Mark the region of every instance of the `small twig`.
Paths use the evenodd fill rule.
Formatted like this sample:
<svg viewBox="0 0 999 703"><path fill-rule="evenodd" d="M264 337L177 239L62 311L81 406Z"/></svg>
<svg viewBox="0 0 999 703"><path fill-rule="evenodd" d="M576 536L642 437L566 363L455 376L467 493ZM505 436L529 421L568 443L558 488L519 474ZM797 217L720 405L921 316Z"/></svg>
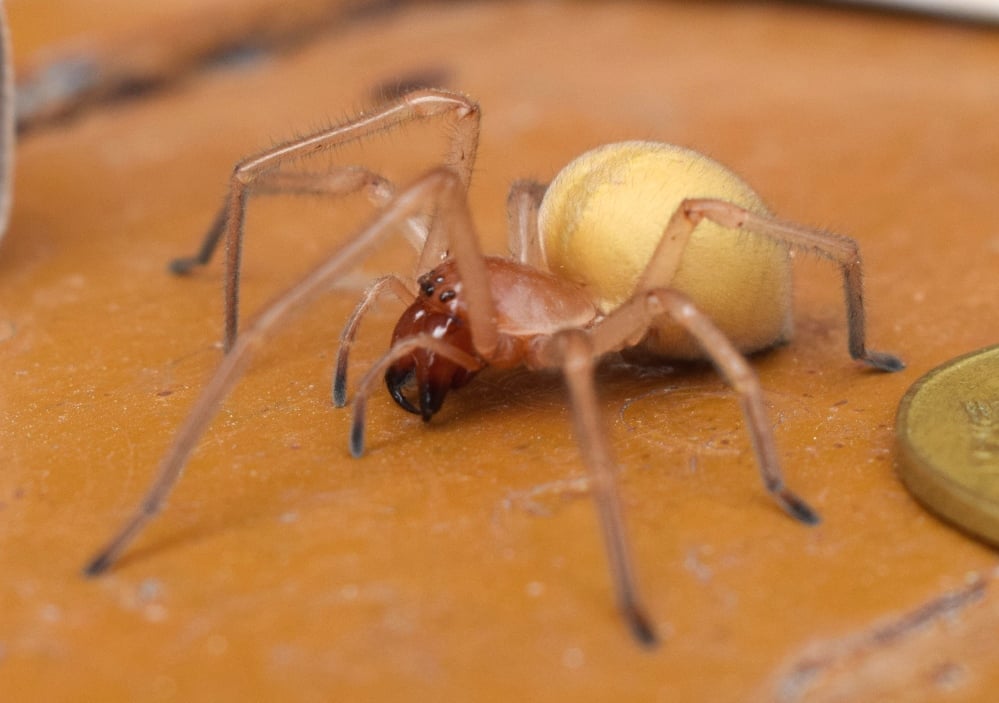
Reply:
<svg viewBox="0 0 999 703"><path fill-rule="evenodd" d="M970 578L964 587L941 594L914 609L841 638L814 642L792 657L790 662L781 668L766 692L758 699L784 703L871 700L898 700L895 696L901 692L924 691L927 700L964 681L966 668L972 664L961 657L975 651L981 635L987 632L990 639L999 623L999 611L994 594L998 571Z"/></svg>
<svg viewBox="0 0 999 703"><path fill-rule="evenodd" d="M402 0L245 0L237 3L189 12L151 26L144 26L132 34L112 41L89 41L84 37L67 47L48 48L35 64L21 67L18 73L17 120L18 130L22 132L72 117L98 104L124 99L169 85L206 67L241 60L248 56L271 51L285 51L303 44L322 33L394 8L402 4Z"/></svg>

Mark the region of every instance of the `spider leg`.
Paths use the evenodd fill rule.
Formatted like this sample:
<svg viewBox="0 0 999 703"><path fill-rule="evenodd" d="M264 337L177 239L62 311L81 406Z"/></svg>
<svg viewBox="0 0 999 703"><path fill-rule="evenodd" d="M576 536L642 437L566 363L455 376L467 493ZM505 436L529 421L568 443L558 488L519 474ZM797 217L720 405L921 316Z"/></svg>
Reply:
<svg viewBox="0 0 999 703"><path fill-rule="evenodd" d="M447 168L428 173L402 192L359 233L291 288L277 297L256 317L222 360L179 429L159 466L156 477L139 506L124 525L84 568L85 576L95 576L110 568L144 526L159 512L180 476L189 457L223 401L245 370L255 351L266 342L295 311L322 295L339 275L357 264L390 233L406 225L407 220L426 211L428 203L439 202L442 192L452 192L460 186L457 176Z"/></svg>
<svg viewBox="0 0 999 703"><path fill-rule="evenodd" d="M508 228L508 247L512 257L518 261L534 268L545 269L545 259L538 230L538 214L541 203L548 185L528 180L517 180L512 185L509 192L507 202Z"/></svg>
<svg viewBox="0 0 999 703"><path fill-rule="evenodd" d="M168 270L175 275L187 275L196 267L206 265L210 260L218 244L225 229L228 210L225 202L219 209L204 236L197 252L191 256L179 257L170 260L168 264Z"/></svg>
<svg viewBox="0 0 999 703"><path fill-rule="evenodd" d="M599 355L593 345L594 339L584 330L568 329L546 338L538 349L538 365L561 368L570 395L574 432L590 477L590 489L599 515L602 534L618 606L636 640L644 646L652 647L658 645L658 639L640 595L623 516L617 484L617 470L600 417L594 383L594 364Z"/></svg>
<svg viewBox="0 0 999 703"><path fill-rule="evenodd" d="M761 388L757 376L748 362L711 320L695 306L687 296L673 289L660 288L637 294L593 327L591 331L595 353L602 354L620 349L652 325L657 318L665 315L684 327L700 344L717 369L738 394L760 472L765 488L788 514L806 524L816 524L821 520L816 512L802 499L785 486L772 428L768 419Z"/></svg>
<svg viewBox="0 0 999 703"><path fill-rule="evenodd" d="M645 290L667 284L672 278L691 233L701 219L705 218L725 227L750 231L763 235L796 250L817 255L834 262L840 267L843 279L848 328L848 346L851 357L882 371L897 371L904 368L904 362L895 355L868 349L866 345L866 329L862 279L862 263L857 241L842 235L776 219L772 217L752 212L729 202L712 199L687 199L679 207L665 228L663 237L635 291Z"/></svg>
<svg viewBox="0 0 999 703"><path fill-rule="evenodd" d="M273 171L260 174L248 190L253 194L290 194L320 196L344 197L360 190L365 190L371 203L382 206L392 197L394 189L391 183L379 175L361 167L333 167L328 172L312 173L294 173ZM176 275L186 275L195 267L208 264L226 228L228 213L227 203L222 205L205 235L197 253L192 256L175 258L169 263L169 270Z"/></svg>
<svg viewBox="0 0 999 703"><path fill-rule="evenodd" d="M464 186L450 171L443 171L451 174L438 192L436 213L421 260L421 270L427 271L437 266L447 256L455 262L461 282L466 308L467 321L475 350L482 358L491 359L500 345L500 336L497 326L497 312L487 268L470 214Z"/></svg>
<svg viewBox="0 0 999 703"><path fill-rule="evenodd" d="M226 242L225 315L224 349L230 351L237 335L240 264L246 201L255 183L283 165L300 158L360 140L408 122L451 115L455 117L449 151L443 164L456 174L465 189L470 179L477 147L479 128L479 107L465 96L448 91L427 89L412 92L399 99L346 123L303 138L282 144L248 158L237 164L231 176L228 194L223 207L224 213L217 218L205 239L200 252L209 257L223 234ZM181 263L171 266L176 270L191 266ZM200 262L199 257L193 257L195 263Z"/></svg>
<svg viewBox="0 0 999 703"><path fill-rule="evenodd" d="M366 290L345 325L340 336L336 368L332 389L333 404L337 407L343 407L346 403L346 395L348 358L350 350L354 342L361 319L378 297L391 292L401 301L406 302L413 299L415 295L398 276L390 275L376 279Z"/></svg>
<svg viewBox="0 0 999 703"><path fill-rule="evenodd" d="M438 171L440 183L433 200L435 206L434 223L429 232L421 259L421 270L431 270L447 255L455 261L462 284L468 324L475 350L482 358L490 359L501 343L496 321L496 307L485 262L471 218L464 185L453 172L443 169ZM341 406L346 402L346 348L341 346L334 386L334 403ZM341 342L352 339L359 320L370 301L370 296L380 293L369 289L345 327ZM408 291L398 279L393 291L401 296ZM480 362L464 363L443 355L469 369L480 367ZM382 371L388 367L388 361Z"/></svg>

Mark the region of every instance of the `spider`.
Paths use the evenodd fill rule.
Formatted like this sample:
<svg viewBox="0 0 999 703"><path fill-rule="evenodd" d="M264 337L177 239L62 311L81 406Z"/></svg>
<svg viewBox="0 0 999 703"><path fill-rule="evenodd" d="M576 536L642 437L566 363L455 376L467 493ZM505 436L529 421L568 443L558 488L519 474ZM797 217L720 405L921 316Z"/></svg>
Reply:
<svg viewBox="0 0 999 703"><path fill-rule="evenodd" d="M734 389L741 404L764 486L784 511L804 524L818 523L818 514L785 485L759 382L744 355L786 342L790 335L790 250L818 254L840 266L844 282L850 356L884 372L904 368L898 357L866 349L859 246L850 238L774 219L748 185L719 164L695 152L659 142L625 142L596 148L573 161L548 185L516 180L508 198L510 258L482 255L465 200L479 136L480 108L470 98L447 90L421 88L336 127L273 148L238 163L232 174L227 198L195 257L174 260L171 269L180 274L207 263L223 235L226 241L224 357L174 439L143 502L115 536L84 568L89 577L107 570L161 507L220 404L243 372L251 356L295 310L324 293L332 281L359 262L390 234L404 232L419 242L419 277L414 281L393 275L378 278L367 288L341 333L333 390L334 405L346 405L348 356L361 320L376 298L389 294L410 302L393 331L391 347L362 377L355 391L349 446L354 457L363 454L365 405L378 379L383 378L395 403L428 421L439 410L448 391L466 384L485 366L561 370L568 389L573 425L598 513L618 609L637 641L651 647L658 639L638 585L621 508L614 461L601 418L594 385L594 369L600 358L614 351L637 351L647 358L708 358ZM237 333L240 257L246 201L253 193L284 192L337 196L360 191L381 207L373 219L326 260L265 308L245 331ZM449 123L449 148L444 162L399 191L387 179L361 166L335 167L316 175L281 169L295 159L422 119Z"/></svg>

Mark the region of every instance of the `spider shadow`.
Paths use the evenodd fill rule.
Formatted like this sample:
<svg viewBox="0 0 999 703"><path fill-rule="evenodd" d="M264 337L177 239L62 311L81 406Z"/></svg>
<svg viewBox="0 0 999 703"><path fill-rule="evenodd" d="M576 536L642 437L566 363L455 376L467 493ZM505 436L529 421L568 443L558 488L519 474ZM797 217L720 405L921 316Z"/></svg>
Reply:
<svg viewBox="0 0 999 703"><path fill-rule="evenodd" d="M524 417L525 433L530 432L530 418L560 414L564 420L567 435L572 429L567 390L561 373L556 370L531 370L520 368L502 370L487 368L465 388L454 391L449 395L442 409L425 427L431 432L466 423L488 423L512 413ZM678 361L626 356L615 353L602 358L596 369L595 381L603 413L609 426L613 422L616 412L632 399L666 387L685 388L700 388L717 385L721 389L729 388L708 361ZM392 437L368 444L371 450L396 439Z"/></svg>

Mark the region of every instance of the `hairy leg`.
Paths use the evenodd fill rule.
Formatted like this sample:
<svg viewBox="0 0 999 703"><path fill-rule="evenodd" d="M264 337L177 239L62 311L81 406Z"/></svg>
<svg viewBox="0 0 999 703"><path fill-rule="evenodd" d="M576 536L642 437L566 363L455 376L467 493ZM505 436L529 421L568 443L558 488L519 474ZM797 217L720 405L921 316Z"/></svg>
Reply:
<svg viewBox="0 0 999 703"><path fill-rule="evenodd" d="M361 320L372 304L381 296L388 293L394 294L400 301L407 302L416 296L415 292L411 291L400 278L391 275L376 279L366 290L344 327L340 336L336 367L332 389L333 404L337 407L343 407L346 403L348 357L356 335Z"/></svg>
<svg viewBox="0 0 999 703"><path fill-rule="evenodd" d="M658 639L640 594L621 506L617 483L617 470L600 416L594 384L594 365L598 356L588 332L581 330L567 330L550 337L539 351L547 366L561 368L570 394L574 432L590 479L590 490L599 515L602 535L618 606L636 640L644 646L652 647L658 645Z"/></svg>
<svg viewBox="0 0 999 703"><path fill-rule="evenodd" d="M866 328L862 281L862 266L858 243L849 237L788 222L752 212L726 201L707 199L689 199L684 201L673 215L665 228L660 242L635 289L635 293L670 285L690 236L697 224L704 218L726 227L745 230L768 237L795 250L815 254L837 264L842 272L847 314L849 351L852 357L882 371L896 371L904 368L904 363L892 354L870 350L866 347Z"/></svg>
<svg viewBox="0 0 999 703"><path fill-rule="evenodd" d="M332 281L357 264L390 233L405 225L407 220L424 212L440 200L443 193L460 191L460 185L454 172L445 169L431 172L403 191L357 235L291 288L276 298L256 317L222 360L179 429L160 464L155 478L139 506L109 542L85 565L84 574L94 577L110 568L147 523L161 510L184 468L191 453L214 417L220 405L242 375L256 350L266 343L295 312L327 291Z"/></svg>
<svg viewBox="0 0 999 703"><path fill-rule="evenodd" d="M224 348L230 351L236 338L238 323L239 284L243 229L247 199L261 180L263 188L273 190L284 177L295 179L294 175L279 174L282 165L319 152L328 151L345 144L355 142L413 121L451 116L454 120L449 149L443 164L457 175L463 189L467 189L474 163L479 131L479 110L477 105L462 95L448 91L427 89L415 91L351 121L306 137L282 144L250 157L237 164L230 179L229 191L222 210L207 235L197 256L191 258L188 263L172 264L173 270L181 270L208 260L220 238L224 237L226 244L225 317ZM441 239L432 235L427 244L432 248L440 245ZM424 247L424 256L432 257L437 253ZM295 187L310 187L300 182Z"/></svg>
<svg viewBox="0 0 999 703"><path fill-rule="evenodd" d="M645 331L661 316L667 316L681 325L700 343L707 356L738 395L764 485L782 508L791 516L807 524L819 523L819 516L803 500L785 486L773 432L767 415L761 387L755 373L747 361L710 319L695 307L686 295L671 289L656 289L639 293L601 321L590 330L595 352L601 354L620 349Z"/></svg>

